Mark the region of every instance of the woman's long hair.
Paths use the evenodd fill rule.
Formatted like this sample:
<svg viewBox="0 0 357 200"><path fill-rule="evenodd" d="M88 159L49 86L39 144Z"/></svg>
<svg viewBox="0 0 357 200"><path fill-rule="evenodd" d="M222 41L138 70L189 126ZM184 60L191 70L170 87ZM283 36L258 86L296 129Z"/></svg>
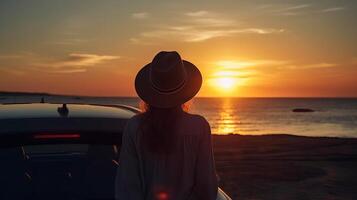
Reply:
<svg viewBox="0 0 357 200"><path fill-rule="evenodd" d="M143 113L143 119L141 123L141 128L143 135L141 138L145 149L151 153L160 154L165 154L170 153L174 144L177 133L177 122L181 114L188 111L189 105L188 103L174 107L168 108L160 108L154 107L142 101L139 105Z"/></svg>

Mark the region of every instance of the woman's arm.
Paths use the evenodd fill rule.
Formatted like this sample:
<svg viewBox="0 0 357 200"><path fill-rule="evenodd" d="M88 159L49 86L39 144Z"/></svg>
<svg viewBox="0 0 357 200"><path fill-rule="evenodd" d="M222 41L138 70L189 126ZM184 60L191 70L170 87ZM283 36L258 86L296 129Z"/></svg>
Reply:
<svg viewBox="0 0 357 200"><path fill-rule="evenodd" d="M215 166L214 158L212 149L211 132L210 127L207 121L204 118L203 128L203 132L200 144L199 145L198 156L196 165L195 178L195 185L194 192L197 199L201 200L215 200L217 196L218 184L216 173Z"/></svg>
<svg viewBox="0 0 357 200"><path fill-rule="evenodd" d="M120 152L119 166L117 175L116 180L116 199L121 200L140 200L144 199L143 189L141 184L140 173L140 169L139 164L138 157L135 146L134 136L136 129L133 125L132 119L131 121L130 119L123 133L122 140L122 144Z"/></svg>

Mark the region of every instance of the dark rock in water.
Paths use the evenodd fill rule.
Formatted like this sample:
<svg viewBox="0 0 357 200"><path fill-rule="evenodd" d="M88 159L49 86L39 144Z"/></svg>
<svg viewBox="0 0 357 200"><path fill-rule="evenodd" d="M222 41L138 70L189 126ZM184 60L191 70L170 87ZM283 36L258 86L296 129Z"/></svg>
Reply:
<svg viewBox="0 0 357 200"><path fill-rule="evenodd" d="M307 108L297 108L292 110L294 112L315 112L315 110Z"/></svg>

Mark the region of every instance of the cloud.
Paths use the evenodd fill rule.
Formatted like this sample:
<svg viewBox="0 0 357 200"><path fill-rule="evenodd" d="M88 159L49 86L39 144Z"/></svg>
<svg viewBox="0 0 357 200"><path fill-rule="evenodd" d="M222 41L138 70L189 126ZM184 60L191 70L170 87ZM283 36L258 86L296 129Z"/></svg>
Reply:
<svg viewBox="0 0 357 200"><path fill-rule="evenodd" d="M264 73L269 67L269 71L271 71L271 67L275 67L284 65L290 63L289 61L277 60L264 60L259 59L255 60L221 60L210 64L214 66L214 70L209 77L209 80L215 80L223 78L227 78L234 79L239 82L246 81L259 76L265 76L266 73Z"/></svg>
<svg viewBox="0 0 357 200"><path fill-rule="evenodd" d="M73 45L82 44L88 41L84 39L74 38L70 38L72 39L66 39L55 41L47 42L47 44L52 45Z"/></svg>
<svg viewBox="0 0 357 200"><path fill-rule="evenodd" d="M307 8L311 6L310 4L300 4L302 5L297 5L285 7L281 9L275 11L278 12L283 12L295 10L300 10L304 8Z"/></svg>
<svg viewBox="0 0 357 200"><path fill-rule="evenodd" d="M137 19L145 19L149 17L149 13L145 12L137 12L139 13L134 13L132 14L132 18Z"/></svg>
<svg viewBox="0 0 357 200"><path fill-rule="evenodd" d="M276 14L274 15L291 16L298 15L302 13L303 10L310 7L312 5L308 4L299 4L301 5L296 5L284 7L276 9L275 8L272 12Z"/></svg>
<svg viewBox="0 0 357 200"><path fill-rule="evenodd" d="M231 26L236 24L236 21L232 19L220 16L219 14L211 12L205 11L198 11L194 12L190 12L184 13L184 16L187 18L183 18L182 22L185 23L189 23L196 26L212 27L227 26Z"/></svg>
<svg viewBox="0 0 357 200"><path fill-rule="evenodd" d="M249 81L257 77L262 76L266 76L266 73L263 72L267 70L266 66L267 67L273 67L283 65L289 63L288 61L278 60L265 60L259 59L253 60L240 59L236 60L222 60L211 63L213 70L208 77L208 82L213 85L221 84L226 85L226 84L231 85L243 85ZM272 70L269 68L269 72Z"/></svg>
<svg viewBox="0 0 357 200"><path fill-rule="evenodd" d="M267 29L255 28L237 29L233 29L209 30L204 30L196 27L186 28L186 30L180 31L174 29L170 27L166 27L159 30L149 31L141 33L141 40L137 38L132 38L132 40L136 40L136 42L140 42L144 39L177 39L186 42L199 42L214 38L221 37L225 37L232 36L238 34L265 34L280 33L284 32L284 29Z"/></svg>
<svg viewBox="0 0 357 200"><path fill-rule="evenodd" d="M286 69L294 70L297 69L311 69L326 68L330 68L339 66L340 64L335 63L323 62L318 63L302 64L296 64L296 62L287 60L261 60L257 59L259 60L227 60L219 61L215 63L215 66L222 67L225 69L238 69L236 70L245 69L251 69L253 68L259 70L263 69L266 67L275 67L275 69L283 70Z"/></svg>
<svg viewBox="0 0 357 200"><path fill-rule="evenodd" d="M220 70L222 71L218 71L212 74L209 78L213 79L218 78L222 78L226 77L235 78L244 79L253 77L256 73L256 71L254 70L248 70L250 71L244 70L245 71L241 70L240 71L236 70Z"/></svg>
<svg viewBox="0 0 357 200"><path fill-rule="evenodd" d="M295 12L280 12L282 13L278 13L275 15L284 16L294 16L302 14L303 13Z"/></svg>
<svg viewBox="0 0 357 200"><path fill-rule="evenodd" d="M84 68L79 68L77 69L61 69L48 71L51 73L58 73L62 74L75 73L80 73L85 72L88 70Z"/></svg>
<svg viewBox="0 0 357 200"><path fill-rule="evenodd" d="M212 13L207 11L199 11L193 12L184 13L184 16L172 22L175 25L156 25L152 30L148 30L140 33L137 36L130 39L133 43L140 44L154 44L156 40L172 40L188 42L199 42L219 37L226 37L233 36L239 34L272 34L281 33L285 31L284 29L267 28L253 27L239 27L238 23L233 19L224 17L216 13Z"/></svg>
<svg viewBox="0 0 357 200"><path fill-rule="evenodd" d="M214 63L212 64L216 67L227 70L233 70L252 69L256 69L261 67L265 67L269 66L270 67L279 66L283 66L288 64L292 62L288 61L282 60L264 60L259 59L255 60L221 60Z"/></svg>
<svg viewBox="0 0 357 200"><path fill-rule="evenodd" d="M314 7L310 4L301 4L297 5L284 6L278 5L268 5L260 7L258 9L265 10L268 12L278 16L295 16L305 14L322 13L335 12L340 11L345 9L345 7L337 7L339 6L323 9L317 8L317 10L313 8Z"/></svg>
<svg viewBox="0 0 357 200"><path fill-rule="evenodd" d="M69 56L62 61L60 61L52 65L53 66L57 67L70 66L91 66L99 64L106 61L118 59L121 58L118 56L104 55L90 54L74 53L70 53Z"/></svg>
<svg viewBox="0 0 357 200"><path fill-rule="evenodd" d="M312 64L303 66L303 67L308 68L328 68L337 66L339 64L331 63L315 63L317 64Z"/></svg>
<svg viewBox="0 0 357 200"><path fill-rule="evenodd" d="M72 53L63 59L54 61L49 61L44 63L40 63L34 64L34 66L41 70L43 70L54 73L71 73L86 72L89 67L92 67L109 61L119 59L120 57L121 56L104 55L90 54L76 53Z"/></svg>
<svg viewBox="0 0 357 200"><path fill-rule="evenodd" d="M209 12L204 10L200 10L202 11L188 12L184 14L191 17L200 17L205 16L209 14Z"/></svg>
<svg viewBox="0 0 357 200"><path fill-rule="evenodd" d="M340 11L345 9L345 7L330 7L332 8L329 8L325 9L319 11L323 13L331 12L335 12Z"/></svg>
<svg viewBox="0 0 357 200"><path fill-rule="evenodd" d="M306 64L296 65L293 61L283 60L259 59L253 59L249 60L243 59L242 60L238 59L239 60L221 60L210 64L214 70L207 79L213 81L224 78L234 79L236 81L243 83L246 81L249 81L256 78L267 77L270 79L274 77L274 74L284 70L293 70L314 69L318 69L331 68L339 66L339 64L333 63L324 62L318 63Z"/></svg>
<svg viewBox="0 0 357 200"><path fill-rule="evenodd" d="M235 21L231 19L221 18L216 18L210 17L212 18L206 17L200 17L198 18L196 17L190 20L190 22L194 25L204 27L217 27L232 26L236 25L236 23Z"/></svg>
<svg viewBox="0 0 357 200"><path fill-rule="evenodd" d="M301 65L289 65L282 67L285 69L293 69L291 70L300 69L312 69L325 68L329 68L338 66L338 64L334 63L327 63L323 62L321 63L317 63Z"/></svg>

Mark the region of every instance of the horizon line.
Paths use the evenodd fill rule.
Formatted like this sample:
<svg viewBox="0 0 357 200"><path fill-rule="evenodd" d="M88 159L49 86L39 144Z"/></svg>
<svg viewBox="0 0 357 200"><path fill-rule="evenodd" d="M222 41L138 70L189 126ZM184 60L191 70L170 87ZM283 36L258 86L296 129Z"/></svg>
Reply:
<svg viewBox="0 0 357 200"><path fill-rule="evenodd" d="M16 95L24 95L53 96L58 96L79 97L86 97L107 98L140 98L137 96L130 96L132 95L126 96L127 95L119 96L113 96L107 95L109 96L105 96L99 95L101 96L88 95L68 94L55 93L45 92L35 92L27 91L29 92L19 91L0 91L0 95L4 94L11 95L11 94ZM357 98L357 96L196 96L193 98Z"/></svg>

